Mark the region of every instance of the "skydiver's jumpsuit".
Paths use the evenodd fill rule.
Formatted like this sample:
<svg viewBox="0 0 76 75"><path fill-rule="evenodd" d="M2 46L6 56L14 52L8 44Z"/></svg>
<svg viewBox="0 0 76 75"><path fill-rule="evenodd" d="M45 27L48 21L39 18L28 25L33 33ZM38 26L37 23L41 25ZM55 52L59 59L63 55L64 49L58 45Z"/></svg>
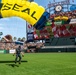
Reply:
<svg viewBox="0 0 76 75"><path fill-rule="evenodd" d="M16 53L15 64L17 61L19 56L19 63L21 63L21 57L22 59L21 54L21 47L20 47L16 49Z"/></svg>

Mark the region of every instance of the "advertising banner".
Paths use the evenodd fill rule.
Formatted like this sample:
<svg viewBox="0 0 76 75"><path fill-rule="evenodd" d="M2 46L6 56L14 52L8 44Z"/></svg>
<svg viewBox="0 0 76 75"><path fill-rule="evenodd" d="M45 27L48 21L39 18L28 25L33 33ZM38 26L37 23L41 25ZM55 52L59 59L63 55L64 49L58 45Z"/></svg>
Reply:
<svg viewBox="0 0 76 75"><path fill-rule="evenodd" d="M0 53L6 53L6 50L0 50Z"/></svg>
<svg viewBox="0 0 76 75"><path fill-rule="evenodd" d="M32 31L31 33L27 33L27 41L29 42L33 42L34 40L34 35Z"/></svg>
<svg viewBox="0 0 76 75"><path fill-rule="evenodd" d="M63 21L56 21L55 23L54 21L55 25L61 25L66 23ZM46 22L45 26L46 25L47 26L51 26L52 22Z"/></svg>
<svg viewBox="0 0 76 75"><path fill-rule="evenodd" d="M76 23L76 19L71 19L70 22L70 24L75 24Z"/></svg>
<svg viewBox="0 0 76 75"><path fill-rule="evenodd" d="M9 49L9 53L15 53L15 49L11 49L10 51Z"/></svg>
<svg viewBox="0 0 76 75"><path fill-rule="evenodd" d="M27 25L27 32L30 33L34 31L34 28L31 24L27 23L26 27Z"/></svg>

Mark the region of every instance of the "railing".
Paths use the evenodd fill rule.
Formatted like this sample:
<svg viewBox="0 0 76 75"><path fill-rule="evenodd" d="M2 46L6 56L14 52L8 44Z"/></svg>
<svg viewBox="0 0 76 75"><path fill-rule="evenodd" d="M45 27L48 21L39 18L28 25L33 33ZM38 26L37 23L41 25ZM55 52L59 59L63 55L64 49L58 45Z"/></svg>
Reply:
<svg viewBox="0 0 76 75"><path fill-rule="evenodd" d="M68 45L70 46L67 45L65 46L45 46L41 48L43 49L54 48L76 48L76 45Z"/></svg>

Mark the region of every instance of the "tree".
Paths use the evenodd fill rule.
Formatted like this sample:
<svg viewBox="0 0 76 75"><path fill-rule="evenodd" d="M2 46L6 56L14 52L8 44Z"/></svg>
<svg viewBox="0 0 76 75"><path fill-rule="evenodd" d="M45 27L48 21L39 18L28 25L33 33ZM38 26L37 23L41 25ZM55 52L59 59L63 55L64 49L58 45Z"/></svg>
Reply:
<svg viewBox="0 0 76 75"><path fill-rule="evenodd" d="M3 35L3 32L0 32L0 36Z"/></svg>
<svg viewBox="0 0 76 75"><path fill-rule="evenodd" d="M3 36L3 32L0 32L0 41L1 39L2 34Z"/></svg>
<svg viewBox="0 0 76 75"><path fill-rule="evenodd" d="M17 37L14 37L13 40L16 41L17 39Z"/></svg>
<svg viewBox="0 0 76 75"><path fill-rule="evenodd" d="M19 36L18 41L21 41L21 38Z"/></svg>
<svg viewBox="0 0 76 75"><path fill-rule="evenodd" d="M23 42L26 40L24 36L22 39Z"/></svg>

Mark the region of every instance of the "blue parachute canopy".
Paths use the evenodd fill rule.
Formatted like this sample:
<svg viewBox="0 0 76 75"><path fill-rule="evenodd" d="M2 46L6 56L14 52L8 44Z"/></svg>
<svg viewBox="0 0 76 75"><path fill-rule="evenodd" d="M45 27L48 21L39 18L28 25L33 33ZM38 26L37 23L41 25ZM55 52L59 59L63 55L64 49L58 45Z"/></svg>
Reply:
<svg viewBox="0 0 76 75"><path fill-rule="evenodd" d="M42 30L45 26L46 21L47 23L47 19L49 19L50 15L48 12L44 12L42 16L39 20L35 25L34 27L39 30Z"/></svg>

